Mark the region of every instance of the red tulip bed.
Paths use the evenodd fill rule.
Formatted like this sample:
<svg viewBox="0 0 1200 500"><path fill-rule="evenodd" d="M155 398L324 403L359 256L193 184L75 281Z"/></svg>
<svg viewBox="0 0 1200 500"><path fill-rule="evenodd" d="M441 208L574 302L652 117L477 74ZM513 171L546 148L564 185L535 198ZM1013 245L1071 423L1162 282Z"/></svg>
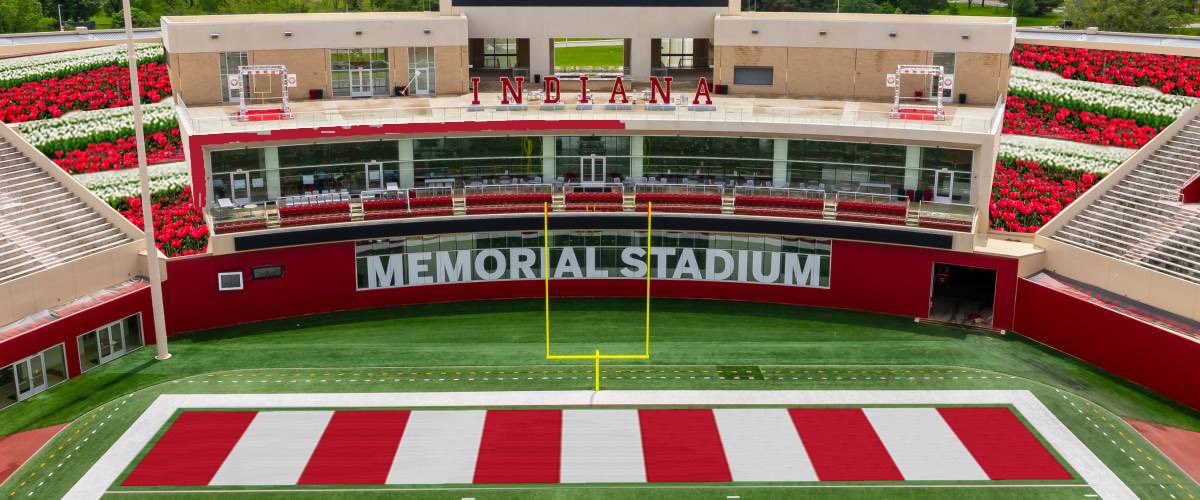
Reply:
<svg viewBox="0 0 1200 500"><path fill-rule="evenodd" d="M85 149L70 151L55 151L50 157L57 164L70 173L87 173L111 170L117 170L137 167L136 137L128 137L109 142L90 143ZM147 164L153 164L181 161L184 156L179 128L175 128L166 131L150 134L146 136L147 156Z"/></svg>
<svg viewBox="0 0 1200 500"><path fill-rule="evenodd" d="M1149 142L1161 129L1150 126L1139 125L1134 119L1111 118L1101 114L1060 107L1033 99L1016 96L1008 96L1006 102L1003 133L1046 137L1098 145L1137 149Z"/></svg>
<svg viewBox="0 0 1200 500"><path fill-rule="evenodd" d="M184 189L179 191L152 195L152 210L157 247L168 257L190 255L204 253L208 247L209 231L201 212L192 203L190 191ZM117 207L121 214L140 229L143 225L141 201L140 197L132 197Z"/></svg>
<svg viewBox="0 0 1200 500"><path fill-rule="evenodd" d="M1003 231L1033 233L1050 220L1103 177L1098 174L1045 167L1033 161L997 161L989 210L992 228Z"/></svg>
<svg viewBox="0 0 1200 500"><path fill-rule="evenodd" d="M1070 79L1137 87L1148 86L1156 88L1166 94L1200 97L1200 58L1130 52L1018 44L1014 48L1012 56L1013 65L1038 70L1053 72Z"/></svg>
<svg viewBox="0 0 1200 500"><path fill-rule="evenodd" d="M12 88L0 88L0 122L15 123L40 119L57 118L70 111L103 109L131 105L131 93L127 67L115 65L86 71L66 77L49 79L26 83ZM140 66L138 72L143 104L157 102L171 95L172 90L165 63L151 62Z"/></svg>

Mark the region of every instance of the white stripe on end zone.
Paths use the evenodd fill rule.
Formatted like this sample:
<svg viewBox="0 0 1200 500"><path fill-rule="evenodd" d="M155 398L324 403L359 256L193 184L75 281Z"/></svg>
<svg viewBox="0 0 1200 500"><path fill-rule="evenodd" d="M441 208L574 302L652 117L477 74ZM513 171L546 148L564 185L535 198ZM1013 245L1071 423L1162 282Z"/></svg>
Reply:
<svg viewBox="0 0 1200 500"><path fill-rule="evenodd" d="M646 475L639 419L637 410L565 410L563 414L560 483L607 483L622 482L641 483L646 482Z"/></svg>
<svg viewBox="0 0 1200 500"><path fill-rule="evenodd" d="M258 413L218 470L209 484L214 485L292 485L296 484L332 416L332 411L268 411Z"/></svg>
<svg viewBox="0 0 1200 500"><path fill-rule="evenodd" d="M735 482L760 481L818 481L817 476L793 422L786 409L715 409L714 414L732 477Z"/></svg>
<svg viewBox="0 0 1200 500"><path fill-rule="evenodd" d="M985 480L989 478L935 408L864 408L863 411L898 468L906 480Z"/></svg>
<svg viewBox="0 0 1200 500"><path fill-rule="evenodd" d="M167 422L176 409L185 408L349 408L551 406L561 407L670 405L675 406L769 405L773 406L836 405L971 405L1012 404L1097 494L1106 499L1137 499L1132 491L1031 393L1025 390L856 390L764 391L712 390L664 391L540 391L407 393L306 393L270 394L162 394L94 464L67 493L66 498L99 499Z"/></svg>
<svg viewBox="0 0 1200 500"><path fill-rule="evenodd" d="M484 410L462 411L415 411L411 412L387 478L387 484L447 484L472 483L486 415Z"/></svg>

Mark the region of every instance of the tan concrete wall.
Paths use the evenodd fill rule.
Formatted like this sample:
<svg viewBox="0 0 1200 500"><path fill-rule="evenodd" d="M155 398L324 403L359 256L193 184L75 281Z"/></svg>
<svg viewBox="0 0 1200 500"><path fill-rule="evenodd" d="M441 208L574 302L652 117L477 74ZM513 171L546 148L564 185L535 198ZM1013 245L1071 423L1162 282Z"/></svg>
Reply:
<svg viewBox="0 0 1200 500"><path fill-rule="evenodd" d="M915 50L889 50L859 49L856 54L854 62L855 74L854 97L860 99L891 99L894 95L895 90L886 86L886 74L894 73L898 64L929 64L932 56L931 52ZM923 87L912 88L913 82L901 80L902 89L909 88L920 91ZM912 92L904 89L904 95L911 96Z"/></svg>
<svg viewBox="0 0 1200 500"><path fill-rule="evenodd" d="M787 70L787 95L792 96L799 96L821 98L850 98L853 94L855 83L855 60L858 52L854 49L806 48L789 48Z"/></svg>
<svg viewBox="0 0 1200 500"><path fill-rule="evenodd" d="M1009 53L1013 45L1015 24L1014 18L958 16L871 15L855 14L754 12L737 15L717 17L713 26L716 45L845 48L865 49Z"/></svg>
<svg viewBox="0 0 1200 500"><path fill-rule="evenodd" d="M409 47L393 47L389 49L389 61L392 86L406 85L409 79Z"/></svg>
<svg viewBox="0 0 1200 500"><path fill-rule="evenodd" d="M468 91L468 52L466 46L439 46L434 48L435 66L435 92L439 94L461 94Z"/></svg>
<svg viewBox="0 0 1200 500"><path fill-rule="evenodd" d="M434 13L404 12L372 12L367 13L260 14L252 15L166 16L161 21L164 44L170 52L177 53L315 49L363 47L467 45L467 20L460 16L441 16Z"/></svg>
<svg viewBox="0 0 1200 500"><path fill-rule="evenodd" d="M1008 57L1002 54L965 52L956 54L955 65L955 93L953 102L957 102L958 94L967 94L967 104L978 104L983 105L994 104L998 98L1007 88L1006 78L1001 77L1007 73L1005 66Z"/></svg>
<svg viewBox="0 0 1200 500"><path fill-rule="evenodd" d="M281 64L286 66L289 73L297 75L297 87L288 90L289 99L295 100L308 99L310 89L323 89L327 97L332 95L329 60L328 52L324 49L298 49L294 50L269 50L249 51L248 56L248 63L252 65Z"/></svg>
<svg viewBox="0 0 1200 500"><path fill-rule="evenodd" d="M219 57L217 53L177 54L171 53L169 58L170 74L174 93L190 105L202 105L217 104L222 102Z"/></svg>
<svg viewBox="0 0 1200 500"><path fill-rule="evenodd" d="M784 95L787 91L788 49L783 47L725 46L718 46L716 52L716 66L714 70L714 82L729 85L731 94L740 95ZM773 84L769 86L749 85L733 85L734 66L774 66Z"/></svg>

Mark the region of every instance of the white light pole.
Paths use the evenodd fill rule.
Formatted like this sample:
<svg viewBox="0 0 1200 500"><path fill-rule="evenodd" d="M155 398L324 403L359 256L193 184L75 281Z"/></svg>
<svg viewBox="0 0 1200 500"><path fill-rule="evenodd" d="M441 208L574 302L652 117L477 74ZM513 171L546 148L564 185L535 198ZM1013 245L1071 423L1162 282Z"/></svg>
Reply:
<svg viewBox="0 0 1200 500"><path fill-rule="evenodd" d="M148 269L151 286L152 312L155 329L156 359L162 361L172 357L168 350L162 293L160 262L154 236L154 221L151 207L152 203L149 184L143 121L140 99L140 85L137 72L137 58L134 44L130 0L123 0L123 12L127 42L127 51L129 66L132 105L138 157L138 163L143 222Z"/></svg>

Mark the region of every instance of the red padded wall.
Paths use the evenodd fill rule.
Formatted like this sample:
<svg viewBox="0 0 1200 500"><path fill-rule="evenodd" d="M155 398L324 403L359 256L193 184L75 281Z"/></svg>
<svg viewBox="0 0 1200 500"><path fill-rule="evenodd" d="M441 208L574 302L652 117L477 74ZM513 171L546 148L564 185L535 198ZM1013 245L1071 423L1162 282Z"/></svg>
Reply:
<svg viewBox="0 0 1200 500"><path fill-rule="evenodd" d="M65 353L70 377L80 374L79 356L76 338L82 334L141 311L144 340L146 344L152 344L154 337L154 325L151 314L150 289L147 287L77 312L4 341L0 341L0 367L6 366L16 361L61 343L65 344Z"/></svg>
<svg viewBox="0 0 1200 500"><path fill-rule="evenodd" d="M165 290L168 330L172 334L261 320L335 311L405 304L515 298L539 298L543 294L541 281L509 281L417 286L357 292L353 242L344 242L214 256L210 255L171 259ZM861 310L924 318L928 314L932 267L937 262L997 269L995 327L1005 329L1011 328L1017 264L1013 259L901 246L835 241L833 245L830 289L820 289L744 283L657 280L652 284L654 297L753 301ZM644 297L643 279L560 279L552 282L552 295L563 297ZM217 292L216 273L241 270L246 278L243 291ZM264 280L249 279L252 266L284 265L284 277Z"/></svg>
<svg viewBox="0 0 1200 500"><path fill-rule="evenodd" d="M1200 342L1168 331L1101 306L1021 278L1017 294L1015 331L1025 336L1144 386L1200 411Z"/></svg>

